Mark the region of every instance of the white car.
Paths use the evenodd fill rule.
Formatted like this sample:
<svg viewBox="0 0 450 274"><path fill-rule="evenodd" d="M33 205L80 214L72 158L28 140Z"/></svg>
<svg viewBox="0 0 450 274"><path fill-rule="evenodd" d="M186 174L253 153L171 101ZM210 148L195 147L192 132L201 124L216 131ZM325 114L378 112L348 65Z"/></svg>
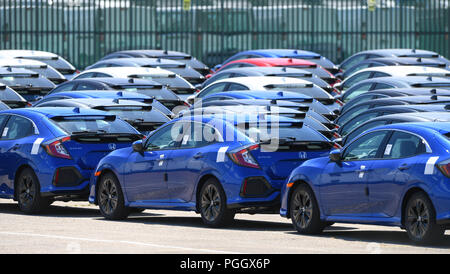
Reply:
<svg viewBox="0 0 450 274"><path fill-rule="evenodd" d="M0 67L5 67L22 68L30 70L40 74L48 79L57 85L68 80L59 72L51 66L44 63L40 61L28 59L1 58L0 61Z"/></svg>
<svg viewBox="0 0 450 274"><path fill-rule="evenodd" d="M238 77L225 79L214 82L207 86L194 96L188 98L188 103L193 103L195 99L203 98L210 95L220 92L228 91L251 90L259 91L266 90L273 90L288 91L298 93L309 96L317 100L333 111L338 109L343 105L340 101L336 99L326 91L313 83L302 79L287 77L265 76L251 76L247 77Z"/></svg>
<svg viewBox="0 0 450 274"><path fill-rule="evenodd" d="M348 89L355 84L367 79L381 77L396 77L419 76L444 77L450 77L450 71L441 68L418 66L384 66L380 67L376 67L363 69L356 72L352 74L342 82L334 85L334 87L343 91Z"/></svg>
<svg viewBox="0 0 450 274"><path fill-rule="evenodd" d="M181 99L186 100L188 96L195 93L195 87L179 75L167 70L159 68L130 67L129 67L106 67L102 68L97 68L84 71L73 79L77 79L102 77L125 78L134 78L152 80L164 85L168 86L170 90L174 91Z"/></svg>
<svg viewBox="0 0 450 274"><path fill-rule="evenodd" d="M56 54L48 52L43 51L27 50L0 50L0 59L10 58L21 59L28 59L40 61L54 68L64 76L68 80L72 79L78 72L75 67L66 60L60 56Z"/></svg>

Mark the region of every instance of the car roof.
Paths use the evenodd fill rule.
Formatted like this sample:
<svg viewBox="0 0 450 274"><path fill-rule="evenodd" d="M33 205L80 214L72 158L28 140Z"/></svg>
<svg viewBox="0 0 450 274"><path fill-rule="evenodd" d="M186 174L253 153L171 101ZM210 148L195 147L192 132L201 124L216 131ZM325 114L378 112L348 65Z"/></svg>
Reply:
<svg viewBox="0 0 450 274"><path fill-rule="evenodd" d="M290 74L294 73L311 75L313 77L317 77L311 72L300 68L284 67L261 67L257 66L255 67L233 68L222 71L218 71L217 74L218 75L222 73L231 73L233 72L256 76L260 75L277 74Z"/></svg>
<svg viewBox="0 0 450 274"><path fill-rule="evenodd" d="M368 132L377 130L382 129L396 129L405 130L418 133L423 129L428 129L436 131L442 134L449 133L450 131L450 122L438 122L440 123L432 122L410 122L406 123L396 123L387 125L379 126L378 126L367 131Z"/></svg>
<svg viewBox="0 0 450 274"><path fill-rule="evenodd" d="M50 66L43 62L38 60L21 58L20 59L16 58L0 58L0 65L1 67L16 66L21 66L19 65L28 66L36 66L36 68L42 67L46 67Z"/></svg>
<svg viewBox="0 0 450 274"><path fill-rule="evenodd" d="M57 116L63 116L68 115L72 116L95 115L111 115L106 112L99 110L86 108L66 107L42 107L36 108L30 107L32 108L22 108L6 110L0 113L4 113L29 114L35 113L43 115L49 117L49 118Z"/></svg>
<svg viewBox="0 0 450 274"><path fill-rule="evenodd" d="M23 68L9 67L0 67L0 74L19 74L23 73L35 75L39 75L38 73L28 69Z"/></svg>
<svg viewBox="0 0 450 274"><path fill-rule="evenodd" d="M429 58L413 57L378 57L376 58L372 58L364 60L364 61L368 62L373 61L383 62L394 63L400 64L407 65L417 64L418 66L426 64L432 64L441 65L445 68L446 64L438 59Z"/></svg>
<svg viewBox="0 0 450 274"><path fill-rule="evenodd" d="M247 63L263 65L280 66L292 66L299 65L314 66L318 66L318 65L310 61L301 59L293 58L250 58L246 59L242 59L229 62L228 64L237 63Z"/></svg>
<svg viewBox="0 0 450 274"><path fill-rule="evenodd" d="M438 111L436 112L411 112L405 113L391 114L378 117L369 120L372 121L380 120L393 119L407 120L414 121L432 121L436 122L443 121L449 121L450 123L450 112Z"/></svg>
<svg viewBox="0 0 450 274"><path fill-rule="evenodd" d="M360 114L362 114L367 112L376 111L380 111L399 110L415 110L423 112L430 111L445 111L446 109L446 105L444 104L409 104L407 105L397 105L379 106L367 110Z"/></svg>
<svg viewBox="0 0 450 274"><path fill-rule="evenodd" d="M440 68L420 66L381 66L377 67L371 67L359 70L350 75L346 79L358 74L369 71L387 73L393 76L416 76L414 74L419 74L428 76L428 74L435 74L445 76L450 76L450 71Z"/></svg>
<svg viewBox="0 0 450 274"><path fill-rule="evenodd" d="M313 57L317 57L322 56L319 54L311 51L292 49L254 49L256 50L251 50L243 51L238 53L239 55L244 54L259 54L263 55L267 57L287 57L302 56Z"/></svg>
<svg viewBox="0 0 450 274"><path fill-rule="evenodd" d="M371 82L375 82L375 83L379 82L403 84L403 87L418 85L424 84L439 83L443 83L447 84L448 82L450 85L450 79L441 77L418 76L407 76L401 77L395 76L397 77L382 77L372 78L360 81L354 86L359 85L365 83Z"/></svg>
<svg viewBox="0 0 450 274"><path fill-rule="evenodd" d="M41 57L39 56L46 57L60 57L60 56L54 53L44 51L34 50L0 50L0 56L4 56L9 58L22 57Z"/></svg>
<svg viewBox="0 0 450 274"><path fill-rule="evenodd" d="M72 80L66 83L75 82L81 82L85 81L94 82L99 82L107 84L112 86L117 85L148 85L153 85L160 86L161 84L153 80L136 78L129 78L109 77L96 77L92 78L85 78Z"/></svg>
<svg viewBox="0 0 450 274"><path fill-rule="evenodd" d="M108 74L113 76L114 77L121 77L123 78L133 74L150 75L159 75L164 76L175 75L175 73L159 68L154 68L134 67L105 67L101 68L97 68L86 70L79 74L77 77L86 73L92 72L96 72Z"/></svg>
<svg viewBox="0 0 450 274"><path fill-rule="evenodd" d="M204 99L208 98L226 96L237 98L243 98L252 99L250 98L259 99L291 99L289 98L296 99L312 99L312 97L298 93L286 91L271 91L247 90L242 91L231 91L221 92L207 96Z"/></svg>
<svg viewBox="0 0 450 274"><path fill-rule="evenodd" d="M416 54L423 54L440 55L435 52L427 50L417 49L413 49L395 48L392 48L388 49L375 49L363 51L362 51L357 54L364 53L370 53L381 54L387 56L410 56Z"/></svg>
<svg viewBox="0 0 450 274"><path fill-rule="evenodd" d="M248 87L251 89L262 89L265 85L276 84L282 85L285 84L305 84L314 85L312 82L302 79L295 78L291 77L269 76L250 76L246 77L236 77L218 80L210 84L217 84L223 82L230 82L240 84Z"/></svg>
<svg viewBox="0 0 450 274"><path fill-rule="evenodd" d="M120 97L129 98L138 98L149 99L150 97L141 93L125 91L109 90L81 90L79 91L63 91L55 93L49 95L44 97L45 98L49 96L76 96L72 98L122 98Z"/></svg>
<svg viewBox="0 0 450 274"><path fill-rule="evenodd" d="M79 105L83 105L88 107L105 106L125 105L142 106L148 106L150 105L142 102L141 102L130 100L120 100L109 98L75 98L73 99L65 99L57 101L59 102L63 102L68 104ZM52 101L48 102L51 103Z"/></svg>

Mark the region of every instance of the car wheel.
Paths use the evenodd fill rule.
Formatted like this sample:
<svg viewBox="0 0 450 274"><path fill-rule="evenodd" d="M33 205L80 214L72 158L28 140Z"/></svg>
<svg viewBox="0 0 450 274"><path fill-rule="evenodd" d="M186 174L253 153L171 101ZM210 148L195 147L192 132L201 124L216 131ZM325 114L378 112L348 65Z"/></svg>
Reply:
<svg viewBox="0 0 450 274"><path fill-rule="evenodd" d="M219 182L215 179L211 178L204 184L199 195L200 199L200 212L203 222L207 225L211 227L219 227L224 226L232 222L235 216L235 212L227 208L225 192Z"/></svg>
<svg viewBox="0 0 450 274"><path fill-rule="evenodd" d="M98 194L98 200L99 208L101 213L106 219L117 220L121 220L127 218L130 213L130 208L126 207L124 201L124 197L121 188L120 184L115 176L110 173L106 173L101 179L99 183Z"/></svg>
<svg viewBox="0 0 450 274"><path fill-rule="evenodd" d="M17 186L17 197L19 209L26 214L30 214L37 213L43 210L49 206L49 199L41 197L40 188L40 184L37 177L34 172L31 168L27 168L21 172L18 178L16 188Z"/></svg>
<svg viewBox="0 0 450 274"><path fill-rule="evenodd" d="M408 201L405 210L405 227L409 238L414 242L418 244L428 244L435 243L441 239L445 231L444 227L436 224L436 217L434 208L430 200L424 192L420 192L413 195Z"/></svg>
<svg viewBox="0 0 450 274"><path fill-rule="evenodd" d="M316 199L312 190L308 186L304 185L299 185L294 191L291 198L290 204L290 208L291 218L294 228L299 232L305 234L314 234L322 232L326 225L327 224L320 220L320 214Z"/></svg>

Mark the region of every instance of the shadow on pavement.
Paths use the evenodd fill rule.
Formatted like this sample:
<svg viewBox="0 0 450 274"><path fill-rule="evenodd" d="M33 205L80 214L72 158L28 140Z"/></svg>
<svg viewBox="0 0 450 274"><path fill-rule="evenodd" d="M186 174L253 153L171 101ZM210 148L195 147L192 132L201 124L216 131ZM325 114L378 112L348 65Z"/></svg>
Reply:
<svg viewBox="0 0 450 274"><path fill-rule="evenodd" d="M335 226L331 226L324 230L323 234L313 235L302 235L295 232L289 232L289 234L297 235L300 237L313 237L330 238L339 239L347 241L360 241L370 243L387 244L404 245L421 247L432 248L450 248L450 235L445 235L443 239L440 243L433 245L421 245L423 246L415 245L408 237L406 231L403 230L399 231L366 230L358 230L346 231L342 230Z"/></svg>

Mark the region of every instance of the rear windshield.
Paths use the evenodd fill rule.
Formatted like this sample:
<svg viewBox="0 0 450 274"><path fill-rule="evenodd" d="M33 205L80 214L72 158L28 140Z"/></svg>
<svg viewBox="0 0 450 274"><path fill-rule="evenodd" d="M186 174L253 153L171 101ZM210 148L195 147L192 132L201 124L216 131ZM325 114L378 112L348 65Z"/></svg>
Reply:
<svg viewBox="0 0 450 274"><path fill-rule="evenodd" d="M189 83L185 80L184 79L179 77L180 76L172 77L153 77L149 76L144 78L143 77L139 77L145 79L152 80L159 83L164 85L168 85L170 89L170 87L180 87L189 88L191 87Z"/></svg>
<svg viewBox="0 0 450 274"><path fill-rule="evenodd" d="M157 110L152 110L152 107L134 106L105 106L100 109L106 111L109 113L117 116L126 121L130 123L159 122L165 122L169 120L164 114Z"/></svg>
<svg viewBox="0 0 450 274"><path fill-rule="evenodd" d="M252 139L259 142L263 142L274 138L282 140L282 142L310 141L312 142L316 141L320 142L323 141L327 141L326 138L316 131L308 127L301 125L304 123L278 123L278 125L267 124L267 126L252 124L247 127L247 129L245 125L239 125L239 129Z"/></svg>
<svg viewBox="0 0 450 274"><path fill-rule="evenodd" d="M70 135L73 134L86 132L101 133L120 133L139 134L136 130L127 123L119 119L107 119L104 117L78 117L55 117L51 119L57 126Z"/></svg>
<svg viewBox="0 0 450 274"><path fill-rule="evenodd" d="M155 97L155 99L160 100L179 100L179 97L171 91L167 89L155 88L146 88L129 86L125 86L122 88L126 91L135 92L152 97Z"/></svg>

